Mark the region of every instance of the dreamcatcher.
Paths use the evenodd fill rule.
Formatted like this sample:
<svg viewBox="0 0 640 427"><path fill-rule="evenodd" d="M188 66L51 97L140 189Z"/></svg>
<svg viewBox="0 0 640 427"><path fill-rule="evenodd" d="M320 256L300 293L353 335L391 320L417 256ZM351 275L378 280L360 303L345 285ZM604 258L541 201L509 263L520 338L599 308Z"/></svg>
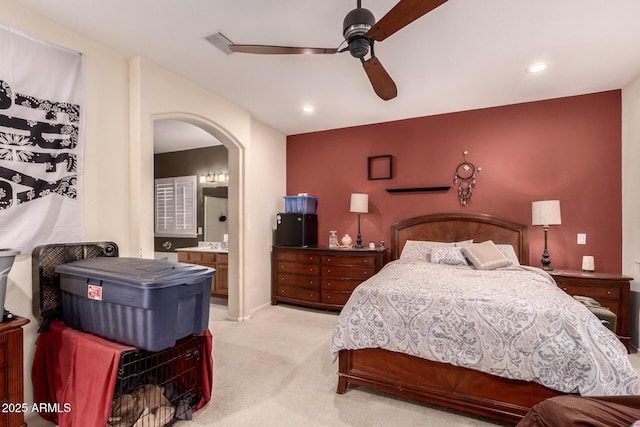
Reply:
<svg viewBox="0 0 640 427"><path fill-rule="evenodd" d="M458 184L458 194L460 202L462 206L467 206L470 201L474 187L476 183L476 172L480 172L481 168L476 169L475 165L467 161L466 158L468 151L463 151L464 161L457 166L454 178L454 183Z"/></svg>

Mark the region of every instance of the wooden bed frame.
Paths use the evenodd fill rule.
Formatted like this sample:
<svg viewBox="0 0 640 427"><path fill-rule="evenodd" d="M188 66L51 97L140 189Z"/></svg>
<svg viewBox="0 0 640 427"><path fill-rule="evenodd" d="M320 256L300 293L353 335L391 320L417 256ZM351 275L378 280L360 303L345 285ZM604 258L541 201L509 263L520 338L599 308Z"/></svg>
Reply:
<svg viewBox="0 0 640 427"><path fill-rule="evenodd" d="M530 407L550 397L563 394L535 383L503 378L470 369L432 361L392 351L377 348L373 349L340 350L337 393L343 394L350 383L458 410L516 423L526 414ZM426 215L402 221L392 226L392 259L398 259L406 240L417 240L450 242L472 239L476 242L491 240L495 243L512 244L522 264L529 264L528 226L485 214L473 214L455 213Z"/></svg>

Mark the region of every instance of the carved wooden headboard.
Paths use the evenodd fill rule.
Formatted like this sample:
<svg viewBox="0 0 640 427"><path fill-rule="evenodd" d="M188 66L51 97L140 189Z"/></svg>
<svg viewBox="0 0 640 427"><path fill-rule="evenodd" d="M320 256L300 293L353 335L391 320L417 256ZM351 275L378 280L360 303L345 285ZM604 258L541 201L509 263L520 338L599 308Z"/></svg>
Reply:
<svg viewBox="0 0 640 427"><path fill-rule="evenodd" d="M392 259L398 259L407 240L437 241L450 242L472 239L478 243L491 239L495 244L512 244L520 262L524 265L529 265L529 249L528 226L487 214L465 213L443 213L426 215L408 219L392 225L391 229Z"/></svg>

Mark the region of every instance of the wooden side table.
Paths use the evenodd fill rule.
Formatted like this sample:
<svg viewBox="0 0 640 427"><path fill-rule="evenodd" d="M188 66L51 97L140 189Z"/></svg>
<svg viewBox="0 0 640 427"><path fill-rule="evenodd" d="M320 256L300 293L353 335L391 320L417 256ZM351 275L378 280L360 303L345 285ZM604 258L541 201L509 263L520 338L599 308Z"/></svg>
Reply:
<svg viewBox="0 0 640 427"><path fill-rule="evenodd" d="M17 317L0 323L0 426L15 427L21 427L26 426L24 419L24 395L23 390L24 386L23 363L23 326L30 322L27 318Z"/></svg>
<svg viewBox="0 0 640 427"><path fill-rule="evenodd" d="M556 282L559 287L572 296L577 295L587 296L594 299L602 306L608 309L617 315L617 326L616 334L629 350L630 296L630 282L633 278L619 274L596 272L586 272L579 270L554 270L549 272Z"/></svg>

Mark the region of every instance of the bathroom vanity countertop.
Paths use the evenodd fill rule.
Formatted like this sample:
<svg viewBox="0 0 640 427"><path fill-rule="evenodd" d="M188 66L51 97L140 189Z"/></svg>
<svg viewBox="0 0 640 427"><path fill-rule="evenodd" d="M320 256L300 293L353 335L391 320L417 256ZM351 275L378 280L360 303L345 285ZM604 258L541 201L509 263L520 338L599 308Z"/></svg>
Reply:
<svg viewBox="0 0 640 427"><path fill-rule="evenodd" d="M176 252L183 251L197 252L218 253L228 253L228 250L218 249L213 248L204 246L199 246L195 247L177 248L175 250Z"/></svg>

